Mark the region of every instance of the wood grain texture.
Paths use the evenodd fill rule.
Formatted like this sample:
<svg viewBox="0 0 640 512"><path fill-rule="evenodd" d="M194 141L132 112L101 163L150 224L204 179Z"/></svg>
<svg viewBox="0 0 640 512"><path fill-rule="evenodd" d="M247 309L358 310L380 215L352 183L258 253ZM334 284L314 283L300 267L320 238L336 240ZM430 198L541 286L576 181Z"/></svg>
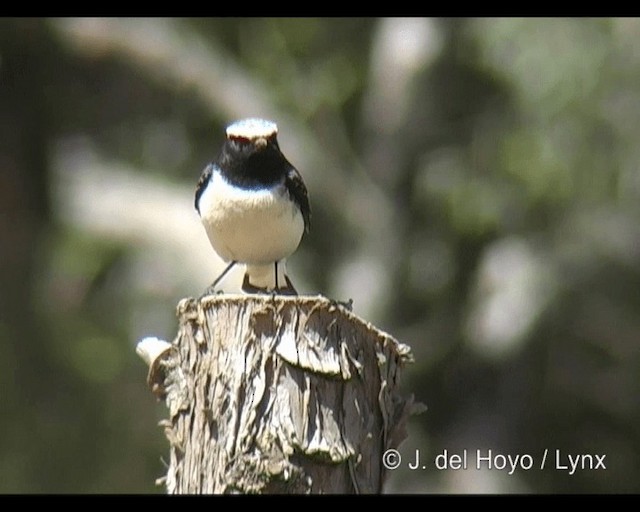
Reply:
<svg viewBox="0 0 640 512"><path fill-rule="evenodd" d="M405 436L404 427L412 408L412 398L404 398L397 392L400 368L411 359L410 349L356 316L343 306L321 296L294 297L249 295L217 295L196 299L184 299L178 304L179 332L153 379L156 394L166 400L170 416L163 424L170 446L170 465L164 482L169 493L377 493L382 491L384 469L381 462L384 450L396 447Z"/></svg>

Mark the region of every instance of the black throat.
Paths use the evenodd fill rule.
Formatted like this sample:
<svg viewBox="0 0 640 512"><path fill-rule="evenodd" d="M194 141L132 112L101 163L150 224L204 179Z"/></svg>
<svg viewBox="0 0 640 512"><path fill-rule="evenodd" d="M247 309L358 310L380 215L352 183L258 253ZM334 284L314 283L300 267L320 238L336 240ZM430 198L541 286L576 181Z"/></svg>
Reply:
<svg viewBox="0 0 640 512"><path fill-rule="evenodd" d="M266 139L266 145L262 147L247 139L231 138L226 140L219 157L217 163L227 181L236 186L248 189L257 189L271 186L283 180L291 165L281 153L275 136Z"/></svg>

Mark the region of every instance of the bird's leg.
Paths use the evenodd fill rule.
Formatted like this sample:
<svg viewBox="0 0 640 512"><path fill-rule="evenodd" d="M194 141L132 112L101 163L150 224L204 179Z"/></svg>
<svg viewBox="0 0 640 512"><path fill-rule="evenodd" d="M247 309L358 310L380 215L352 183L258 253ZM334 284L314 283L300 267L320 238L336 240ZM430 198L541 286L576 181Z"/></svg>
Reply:
<svg viewBox="0 0 640 512"><path fill-rule="evenodd" d="M297 291L294 287L288 276L285 275L285 279L287 284L287 289L286 287L287 292L284 294L289 295L298 295Z"/></svg>
<svg viewBox="0 0 640 512"><path fill-rule="evenodd" d="M283 274L285 281L282 288L280 288L278 278L278 262L275 262L275 287L274 291L279 294L284 295L298 295L297 291L292 284L288 276L284 272Z"/></svg>
<svg viewBox="0 0 640 512"><path fill-rule="evenodd" d="M232 268L236 265L237 261L233 260L229 264L223 271L215 280L211 286L213 288L219 283Z"/></svg>
<svg viewBox="0 0 640 512"><path fill-rule="evenodd" d="M223 271L205 291L205 295L214 294L216 293L215 288L231 269L236 265L237 261L233 260L228 265Z"/></svg>

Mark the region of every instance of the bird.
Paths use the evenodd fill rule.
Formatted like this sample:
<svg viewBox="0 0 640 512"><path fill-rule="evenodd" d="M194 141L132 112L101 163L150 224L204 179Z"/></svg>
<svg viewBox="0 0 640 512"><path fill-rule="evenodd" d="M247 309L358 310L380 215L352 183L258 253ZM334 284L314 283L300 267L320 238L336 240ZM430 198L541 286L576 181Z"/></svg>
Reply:
<svg viewBox="0 0 640 512"><path fill-rule="evenodd" d="M259 118L248 118L233 122L226 127L226 137L218 157L203 168L195 193L195 206L213 249L228 265L208 289L206 293L213 293L226 274L238 263L245 264L245 272L241 290L246 293L267 293L289 295L298 295L286 271L286 259L296 251L304 234L309 232L311 213L307 189L300 173L283 155L277 140L278 128L275 122Z"/></svg>

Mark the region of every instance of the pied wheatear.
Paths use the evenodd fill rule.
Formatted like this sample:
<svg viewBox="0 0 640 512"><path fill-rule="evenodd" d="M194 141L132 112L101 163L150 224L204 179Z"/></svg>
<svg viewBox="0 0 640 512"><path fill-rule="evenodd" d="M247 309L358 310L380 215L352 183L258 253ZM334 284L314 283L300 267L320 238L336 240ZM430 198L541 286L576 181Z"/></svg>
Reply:
<svg viewBox="0 0 640 512"><path fill-rule="evenodd" d="M286 260L297 248L303 235L310 227L310 209L307 190L300 174L281 152L277 139L277 125L270 121L252 118L235 122L227 127L225 141L218 159L205 167L199 180L195 196L195 205L214 250L228 265L209 288L211 292L234 265L240 263L246 266L242 288L246 293L264 292L268 293L297 294L286 272Z"/></svg>

